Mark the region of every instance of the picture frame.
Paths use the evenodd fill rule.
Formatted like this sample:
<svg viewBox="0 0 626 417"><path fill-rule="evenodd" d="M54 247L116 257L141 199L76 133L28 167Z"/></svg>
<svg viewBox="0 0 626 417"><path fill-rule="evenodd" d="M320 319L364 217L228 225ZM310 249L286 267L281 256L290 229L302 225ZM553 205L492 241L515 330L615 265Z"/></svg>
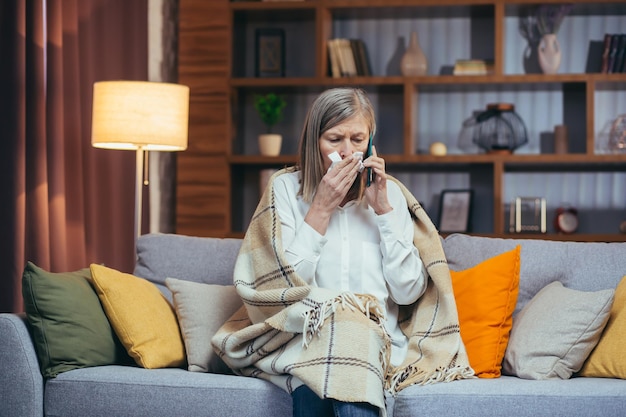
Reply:
<svg viewBox="0 0 626 417"><path fill-rule="evenodd" d="M474 192L470 189L448 189L442 191L440 195L439 216L439 223L438 228L440 233L465 233L470 231L472 202Z"/></svg>
<svg viewBox="0 0 626 417"><path fill-rule="evenodd" d="M277 28L258 28L255 32L255 77L285 77L285 34L283 29Z"/></svg>

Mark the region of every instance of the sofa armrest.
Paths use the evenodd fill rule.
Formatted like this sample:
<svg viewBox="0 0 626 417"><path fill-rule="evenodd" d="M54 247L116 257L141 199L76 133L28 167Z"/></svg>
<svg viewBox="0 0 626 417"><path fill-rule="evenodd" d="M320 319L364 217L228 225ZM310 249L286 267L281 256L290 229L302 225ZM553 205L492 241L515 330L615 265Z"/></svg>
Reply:
<svg viewBox="0 0 626 417"><path fill-rule="evenodd" d="M0 376L0 398L2 398L2 407L0 407L0 417L20 416L31 417L43 417L43 400L44 384L35 350L24 314L1 313L0 318Z"/></svg>

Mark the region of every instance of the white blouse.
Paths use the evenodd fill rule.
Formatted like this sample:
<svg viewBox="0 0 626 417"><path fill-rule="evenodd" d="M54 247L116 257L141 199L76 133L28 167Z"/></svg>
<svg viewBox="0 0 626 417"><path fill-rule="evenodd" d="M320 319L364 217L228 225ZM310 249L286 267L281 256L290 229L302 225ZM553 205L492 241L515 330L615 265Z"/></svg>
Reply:
<svg viewBox="0 0 626 417"><path fill-rule="evenodd" d="M275 205L282 224L282 239L286 257L299 275L311 285L356 293L367 293L375 296L386 310L387 319L385 325L392 342L391 364L398 366L406 355L408 341L398 326L398 305L407 305L413 303L425 292L427 273L418 251L413 244L413 222L406 207L406 200L398 186L391 181L387 182L388 198L393 210L383 215L376 215L373 209L365 203L350 202L333 212L325 235L321 235L303 220L311 206L298 196L300 171L281 175L274 180Z"/></svg>

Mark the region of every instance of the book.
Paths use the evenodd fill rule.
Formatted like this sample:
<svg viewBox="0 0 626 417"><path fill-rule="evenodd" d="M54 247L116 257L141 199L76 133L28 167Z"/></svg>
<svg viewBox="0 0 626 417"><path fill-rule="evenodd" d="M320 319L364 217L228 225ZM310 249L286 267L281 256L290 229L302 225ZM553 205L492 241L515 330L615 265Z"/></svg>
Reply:
<svg viewBox="0 0 626 417"><path fill-rule="evenodd" d="M335 38L327 41L327 45L329 60L329 73L333 78L344 77L348 77L360 75L363 70L363 61L357 57L357 50L360 49L357 42L344 38Z"/></svg>
<svg viewBox="0 0 626 417"><path fill-rule="evenodd" d="M337 66L339 73L338 77L342 77L347 75L346 71L347 69L347 64L345 54L344 55L341 39L336 38L330 40L333 49L334 55L336 58Z"/></svg>
<svg viewBox="0 0 626 417"><path fill-rule="evenodd" d="M588 50L585 68L585 73L589 74L598 73L602 73L602 56L604 47L602 38L599 40L589 40L588 45Z"/></svg>
<svg viewBox="0 0 626 417"><path fill-rule="evenodd" d="M329 39L327 42L327 46L329 61L329 66L330 74L333 78L337 78L341 77L341 70L340 66L337 46L334 39Z"/></svg>
<svg viewBox="0 0 626 417"><path fill-rule="evenodd" d="M611 49L612 37L612 35L608 33L604 35L604 44L602 56L602 61L601 72L604 73L608 73L609 61L609 57Z"/></svg>
<svg viewBox="0 0 626 417"><path fill-rule="evenodd" d="M356 64L357 74L359 76L371 76L371 70L365 44L361 39L351 39L350 41L352 49Z"/></svg>
<svg viewBox="0 0 626 417"><path fill-rule="evenodd" d="M366 76L372 76L373 74L369 57L365 43L361 40L358 40L359 52L360 60L362 61L363 67L363 75Z"/></svg>
<svg viewBox="0 0 626 417"><path fill-rule="evenodd" d="M623 70L625 57L626 53L626 34L620 34L618 35L614 35L618 37L617 46L617 50L614 63L612 69L612 73L620 73L624 72Z"/></svg>
<svg viewBox="0 0 626 417"><path fill-rule="evenodd" d="M453 71L453 75L485 75L493 73L493 62L491 61L476 59L457 59Z"/></svg>
<svg viewBox="0 0 626 417"><path fill-rule="evenodd" d="M609 33L604 33L604 50L602 53L602 74L608 74L611 65L610 61L612 44L613 44L613 35Z"/></svg>
<svg viewBox="0 0 626 417"><path fill-rule="evenodd" d="M345 55L342 50L341 40L337 38L332 40L332 44L334 49L337 60L339 72L339 77L346 76L346 66L347 64L345 59Z"/></svg>
<svg viewBox="0 0 626 417"><path fill-rule="evenodd" d="M349 39L341 38L339 40L341 53L343 57L343 62L345 65L343 69L343 74L348 77L357 75L356 63L354 57L351 45Z"/></svg>
<svg viewBox="0 0 626 417"><path fill-rule="evenodd" d="M608 59L607 69L607 73L613 73L614 71L616 56L617 58L618 45L620 37L618 34L612 34L611 37L610 49Z"/></svg>
<svg viewBox="0 0 626 417"><path fill-rule="evenodd" d="M360 76L364 75L363 74L363 65L360 59L358 49L358 40L354 39L350 39L349 42L353 57L355 64L356 74L354 75Z"/></svg>

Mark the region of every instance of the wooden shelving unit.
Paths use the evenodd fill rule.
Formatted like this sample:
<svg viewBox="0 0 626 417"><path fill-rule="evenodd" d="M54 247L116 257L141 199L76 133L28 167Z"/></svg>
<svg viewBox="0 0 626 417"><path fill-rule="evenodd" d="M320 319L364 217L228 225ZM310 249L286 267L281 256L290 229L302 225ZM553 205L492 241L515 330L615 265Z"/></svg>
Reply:
<svg viewBox="0 0 626 417"><path fill-rule="evenodd" d="M191 86L189 150L178 155L177 233L205 236L242 236L260 194L258 179L261 170L279 168L296 163L297 141L308 105L319 92L333 86L359 86L370 93L378 112L380 147L391 175L414 178L422 185L426 179L453 175L475 191L472 234L507 238L509 194L526 190L511 190L517 176L560 175L565 183L570 176L603 173L623 178L626 172L626 154L601 153L597 142L602 122L626 112L626 107L606 110L605 93L626 96L626 74L603 74L586 71L580 58L562 66L562 74L547 75L522 69L514 53L520 42L516 37L516 19L539 2L520 0L343 0L273 1L180 0L179 82ZM441 137L453 149L455 132L459 130L465 117L494 99L510 98L520 101L519 110L538 131L532 131L534 147L525 153L496 155L456 150L441 158L422 153L434 139ZM287 139L280 157L262 157L257 154L255 138L262 128L250 103L254 94L270 91L284 94L289 104L285 118L276 129ZM428 47L429 75L405 78L393 70L387 51L400 33L408 39L410 29L430 27L420 39L428 46L431 36L445 36L446 48ZM325 41L334 37L357 37L363 39L373 61L371 77L330 78ZM626 236L618 231L617 215L626 221L626 198L609 209L585 209L579 234L513 235L519 237L588 241L624 241ZM254 29L262 27L281 27L286 33L287 68L285 77L259 78L254 76ZM572 25L585 24L586 28L611 15L606 32L626 32L626 4L619 0L593 1L573 0ZM570 132L570 153L563 155L546 153L539 149L539 133L556 124L567 124ZM460 58L493 59L496 73L486 76L447 76L442 68ZM418 198L430 201L446 185L430 185L429 194L420 195L424 187L412 189ZM579 53L563 38L563 53ZM438 107L455 119L431 116ZM442 120L437 126L426 123L438 117ZM549 102L560 111L541 108ZM586 43L595 39L579 34ZM441 125L450 125L448 132ZM560 3L550 0L540 3Z"/></svg>

